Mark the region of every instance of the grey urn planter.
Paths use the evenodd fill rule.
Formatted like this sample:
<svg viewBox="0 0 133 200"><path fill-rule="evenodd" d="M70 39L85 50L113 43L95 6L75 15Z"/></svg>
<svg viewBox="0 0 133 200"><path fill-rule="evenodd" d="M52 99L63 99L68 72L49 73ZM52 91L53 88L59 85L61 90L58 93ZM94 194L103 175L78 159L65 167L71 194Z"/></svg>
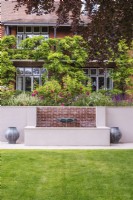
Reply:
<svg viewBox="0 0 133 200"><path fill-rule="evenodd" d="M110 130L110 142L115 144L119 143L120 138L121 140L122 135L119 129L119 127L111 127Z"/></svg>
<svg viewBox="0 0 133 200"><path fill-rule="evenodd" d="M9 144L16 144L16 142L19 137L19 133L16 127L8 127L8 128L5 133L5 136L8 141Z"/></svg>

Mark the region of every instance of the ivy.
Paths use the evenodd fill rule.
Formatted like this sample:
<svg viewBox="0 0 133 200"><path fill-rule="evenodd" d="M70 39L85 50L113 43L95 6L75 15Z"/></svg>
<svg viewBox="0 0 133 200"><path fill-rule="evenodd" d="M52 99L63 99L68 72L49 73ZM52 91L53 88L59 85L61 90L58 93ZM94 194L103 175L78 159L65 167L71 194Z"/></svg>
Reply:
<svg viewBox="0 0 133 200"><path fill-rule="evenodd" d="M0 67L1 85L5 85L7 86L11 83L13 84L15 81L15 68L11 60L16 59L20 60L23 59L31 59L36 61L40 60L44 60L44 68L46 68L48 72L49 80L50 81L54 80L57 81L62 89L64 88L64 78L69 77L68 79L72 85L79 83L80 87L85 85L84 84L89 81L83 71L82 67L85 66L89 56L88 54L89 48L87 44L81 36L77 36L71 37L67 36L62 39L57 38L55 39L51 39L45 40L43 36L37 36L32 38L28 38L22 41L18 49L16 47L16 38L13 36L9 36L3 37L0 41L0 49L1 53L0 58L1 60ZM127 45L125 40L121 40L118 44L118 52L114 53L112 49L109 49L110 53L110 61L114 61L117 67L113 71L111 75L114 81L115 89L120 89L124 93L132 91L133 80L131 77L133 74L133 58L132 53L133 49L133 45L129 48ZM129 54L129 49L130 51L130 57ZM44 79L46 80L46 76Z"/></svg>
<svg viewBox="0 0 133 200"><path fill-rule="evenodd" d="M0 59L0 73L1 81L1 85L5 85L7 86L11 84L13 85L15 81L15 75L16 69L13 65L12 61L11 61L7 52L6 51L2 51L4 52L1 52Z"/></svg>
<svg viewBox="0 0 133 200"><path fill-rule="evenodd" d="M118 53L115 59L116 68L114 68L111 75L113 79L115 88L121 90L121 91L123 94L127 93L131 94L132 93L133 95L133 77L132 79L133 73L133 56L130 56L129 53L129 49L131 52L133 49L133 44L130 49L129 48L126 43L125 40L121 40L118 44Z"/></svg>

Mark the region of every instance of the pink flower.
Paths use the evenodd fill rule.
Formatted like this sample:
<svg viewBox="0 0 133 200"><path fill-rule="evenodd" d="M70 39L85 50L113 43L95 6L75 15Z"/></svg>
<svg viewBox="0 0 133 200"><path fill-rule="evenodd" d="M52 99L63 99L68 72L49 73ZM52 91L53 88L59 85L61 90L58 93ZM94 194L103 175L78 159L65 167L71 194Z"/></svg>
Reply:
<svg viewBox="0 0 133 200"><path fill-rule="evenodd" d="M38 91L34 90L32 94L32 96L36 96L38 93Z"/></svg>
<svg viewBox="0 0 133 200"><path fill-rule="evenodd" d="M34 94L38 94L38 90L37 92L35 89Z"/></svg>

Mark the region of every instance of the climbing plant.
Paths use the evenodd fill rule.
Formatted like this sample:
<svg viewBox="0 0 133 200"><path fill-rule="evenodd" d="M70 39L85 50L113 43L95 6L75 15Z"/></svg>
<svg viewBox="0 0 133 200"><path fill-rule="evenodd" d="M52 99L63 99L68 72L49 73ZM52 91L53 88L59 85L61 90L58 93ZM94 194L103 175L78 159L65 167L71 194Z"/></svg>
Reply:
<svg viewBox="0 0 133 200"><path fill-rule="evenodd" d="M118 44L118 52L116 56L115 61L116 67L112 70L112 74L111 75L113 79L114 83L114 87L117 89L118 89L124 94L126 93L133 94L133 57L132 53L133 49L133 45L129 48L126 43L125 40L121 40Z"/></svg>
<svg viewBox="0 0 133 200"><path fill-rule="evenodd" d="M16 45L16 38L13 36L7 36L3 37L0 41L0 74L1 80L0 84L3 85L7 86L12 85L14 84L15 80L15 74L16 70L11 60L11 54L10 50L12 51Z"/></svg>
<svg viewBox="0 0 133 200"><path fill-rule="evenodd" d="M132 26L133 22L133 1L131 0L72 0L37 0L39 1L33 0L16 0L16 3L14 7L14 11L21 9L24 5L24 9L27 14L35 14L39 15L48 14L54 12L57 16L57 25L65 23L71 23L72 31L83 35L86 40L89 44L91 48L89 50L90 55L89 59L95 59L102 60L109 59L110 55L109 48L113 49L114 53L118 51L118 45L119 40L124 39L128 45L131 44L133 34L133 30Z"/></svg>

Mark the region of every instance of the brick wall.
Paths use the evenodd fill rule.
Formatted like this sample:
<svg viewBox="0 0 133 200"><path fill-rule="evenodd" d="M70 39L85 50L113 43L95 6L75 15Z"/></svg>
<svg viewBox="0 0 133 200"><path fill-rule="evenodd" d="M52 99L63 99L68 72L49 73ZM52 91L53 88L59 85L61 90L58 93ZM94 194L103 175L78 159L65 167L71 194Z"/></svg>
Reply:
<svg viewBox="0 0 133 200"><path fill-rule="evenodd" d="M72 36L73 35L71 31L71 28L69 27L61 27L57 28L57 38L62 38L66 36Z"/></svg>
<svg viewBox="0 0 133 200"><path fill-rule="evenodd" d="M63 107L37 107L37 127L75 127L96 127L96 109L92 107L65 107L61 106ZM61 118L72 118L77 120L74 122L63 123L57 120Z"/></svg>
<svg viewBox="0 0 133 200"><path fill-rule="evenodd" d="M2 38L5 34L5 30L4 26L0 25L0 38Z"/></svg>
<svg viewBox="0 0 133 200"><path fill-rule="evenodd" d="M58 27L57 30L56 34L56 38L62 38L66 36L72 36L73 35L70 29L70 27ZM50 38L54 38L54 29L55 28L51 27L49 29L49 36Z"/></svg>

